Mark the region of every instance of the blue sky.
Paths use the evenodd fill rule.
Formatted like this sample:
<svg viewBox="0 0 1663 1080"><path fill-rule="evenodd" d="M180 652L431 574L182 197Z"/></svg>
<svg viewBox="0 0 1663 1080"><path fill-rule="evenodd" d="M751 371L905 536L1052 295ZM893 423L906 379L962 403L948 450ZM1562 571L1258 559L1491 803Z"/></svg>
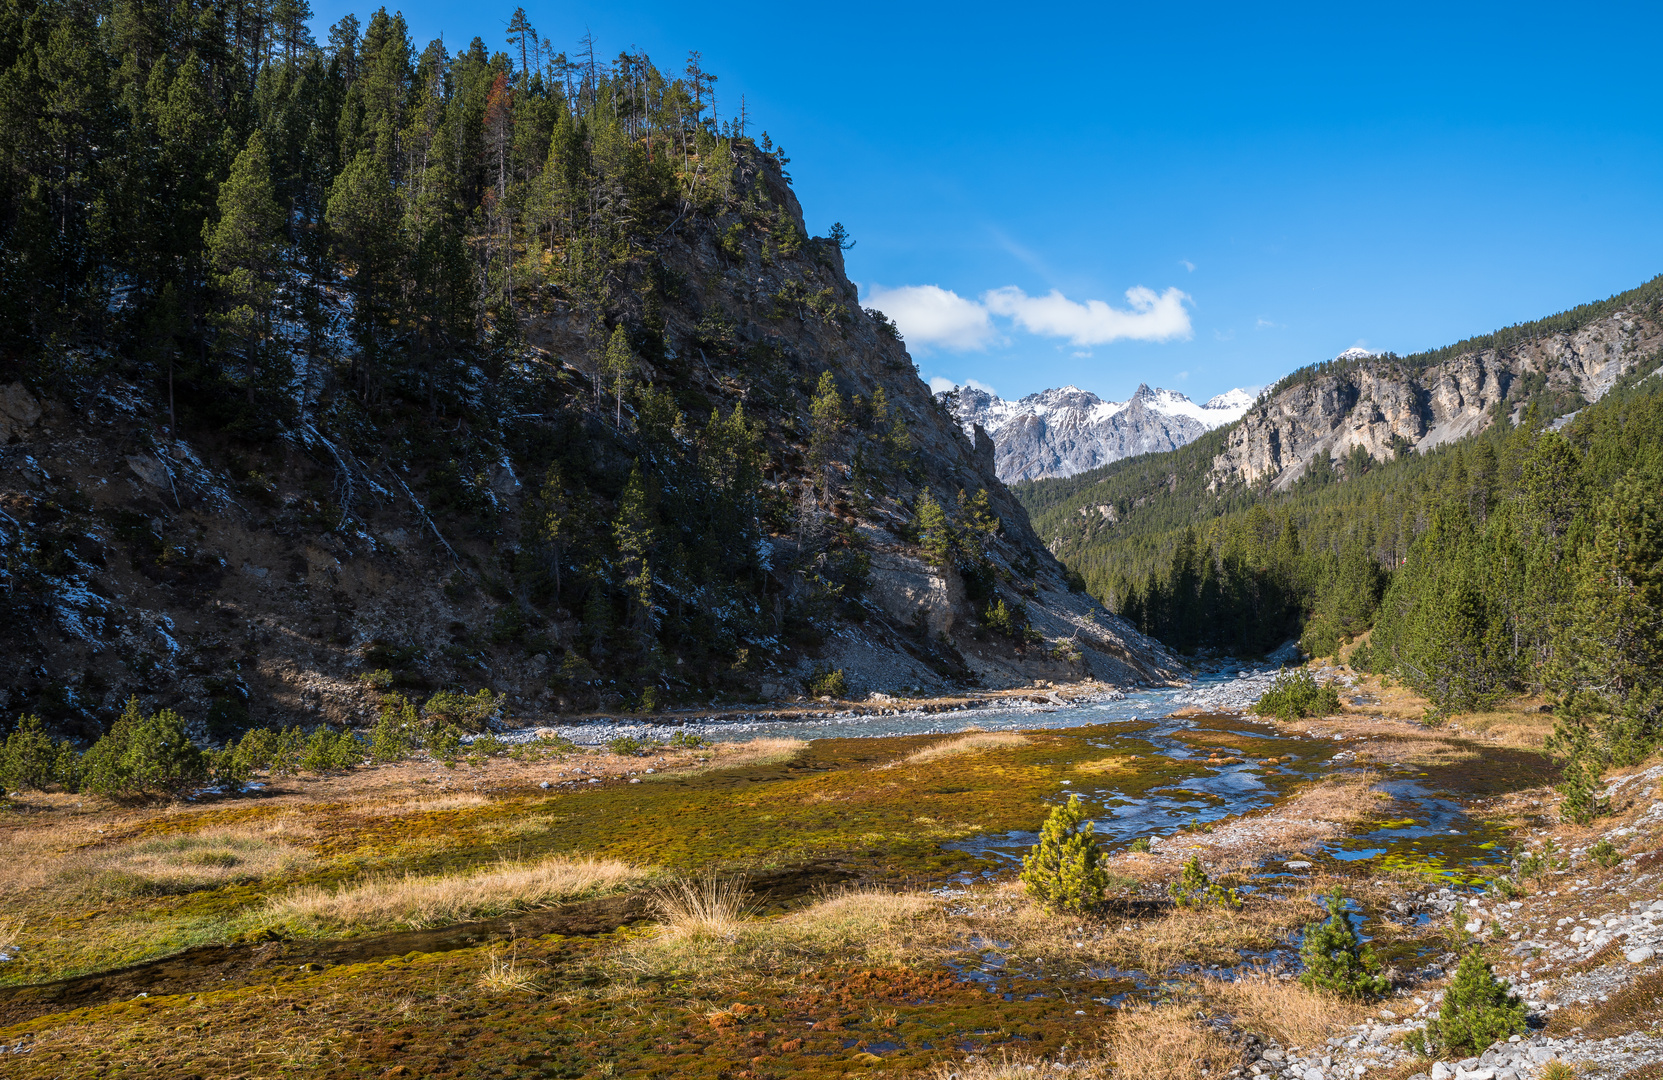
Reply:
<svg viewBox="0 0 1663 1080"><path fill-rule="evenodd" d="M846 263L862 294L897 317L925 377L980 383L1010 398L1067 382L1121 399L1142 380L1204 398L1235 386L1255 386L1352 346L1409 353L1626 290L1663 270L1663 82L1656 75L1663 5L1531 4L1176 5L602 4L527 5L532 24L562 48L592 31L606 56L639 45L662 67L679 69L692 48L716 74L723 116L740 102L785 150L812 233L841 220L857 242ZM426 0L402 7L419 47L442 33L454 50L477 34L497 50L513 6ZM355 6L314 0L320 41L328 24Z"/></svg>

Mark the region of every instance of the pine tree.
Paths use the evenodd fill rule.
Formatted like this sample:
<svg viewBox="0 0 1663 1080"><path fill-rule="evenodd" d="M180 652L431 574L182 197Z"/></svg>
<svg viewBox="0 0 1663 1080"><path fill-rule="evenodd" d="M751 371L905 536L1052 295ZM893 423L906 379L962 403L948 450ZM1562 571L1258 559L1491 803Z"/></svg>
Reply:
<svg viewBox="0 0 1663 1080"><path fill-rule="evenodd" d="M604 373L614 392L616 406L615 425L622 427L622 404L626 391L631 384L636 364L635 355L623 325L619 324L613 330L606 347L604 358Z"/></svg>
<svg viewBox="0 0 1663 1080"><path fill-rule="evenodd" d="M1337 886L1328 899L1330 917L1324 922L1313 922L1304 928L1301 958L1305 968L1299 979L1305 986L1332 991L1342 996L1370 1000L1381 998L1390 988L1389 980L1380 974L1380 965L1370 948L1363 944L1348 916L1344 897Z"/></svg>
<svg viewBox="0 0 1663 1080"><path fill-rule="evenodd" d="M935 566L944 567L949 563L952 550L952 529L940 505L927 489L919 493L916 505L914 522L925 561Z"/></svg>
<svg viewBox="0 0 1663 1080"><path fill-rule="evenodd" d="M1527 1031L1525 1006L1499 982L1478 948L1471 948L1462 958L1454 980L1446 992L1438 1017L1428 1023L1425 1029L1425 1039L1429 1047L1446 1053L1478 1053L1496 1042Z"/></svg>
<svg viewBox="0 0 1663 1080"><path fill-rule="evenodd" d="M653 617L654 571L652 556L656 542L656 518L648 486L638 462L633 468L620 498L613 533L623 585L629 602L631 625L643 650L649 648Z"/></svg>
<svg viewBox="0 0 1663 1080"><path fill-rule="evenodd" d="M1092 823L1088 820L1077 794L1071 794L1066 804L1053 808L1043 826L1039 841L1024 858L1020 876L1027 892L1049 910L1074 913L1088 912L1101 904L1106 897L1110 886L1109 874L1100 863L1101 853L1094 836Z"/></svg>
<svg viewBox="0 0 1663 1080"><path fill-rule="evenodd" d="M205 228L206 255L221 302L216 325L241 350L247 398L252 404L270 342L283 215L276 201L264 135L256 129L238 155L218 197L219 221Z"/></svg>
<svg viewBox="0 0 1663 1080"><path fill-rule="evenodd" d="M829 464L836 450L846 422L845 404L830 370L822 372L810 404L811 426L810 457L817 466L824 468Z"/></svg>

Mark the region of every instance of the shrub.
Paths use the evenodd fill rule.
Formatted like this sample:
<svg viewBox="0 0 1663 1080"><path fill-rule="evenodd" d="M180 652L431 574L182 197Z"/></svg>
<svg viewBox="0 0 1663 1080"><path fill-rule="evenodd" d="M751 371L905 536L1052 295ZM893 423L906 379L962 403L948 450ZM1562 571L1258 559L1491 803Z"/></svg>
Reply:
<svg viewBox="0 0 1663 1080"><path fill-rule="evenodd" d="M646 712L655 712L660 708L659 695L659 689L654 686L649 686L643 689L640 698L640 710Z"/></svg>
<svg viewBox="0 0 1663 1080"><path fill-rule="evenodd" d="M293 775L298 772L306 739L297 727L291 727L286 729L256 728L247 732L237 744L235 752L240 767L245 768L251 773L255 771L268 771L273 777Z"/></svg>
<svg viewBox="0 0 1663 1080"><path fill-rule="evenodd" d="M1235 889L1227 889L1211 880L1200 863L1199 857L1192 856L1184 865L1180 880L1171 884L1168 889L1178 907L1201 907L1213 905L1231 908L1239 908L1242 902Z"/></svg>
<svg viewBox="0 0 1663 1080"><path fill-rule="evenodd" d="M1137 837L1129 846L1128 850L1135 852L1147 853L1152 849L1149 837Z"/></svg>
<svg viewBox="0 0 1663 1080"><path fill-rule="evenodd" d="M469 745L471 756L486 758L505 752L506 746L494 733L488 733L475 737Z"/></svg>
<svg viewBox="0 0 1663 1080"><path fill-rule="evenodd" d="M207 764L209 783L226 794L238 794L244 791L254 771L245 758L238 757L235 746L227 745L224 749L207 751L205 755Z"/></svg>
<svg viewBox="0 0 1663 1080"><path fill-rule="evenodd" d="M1025 607L1019 603L1007 605L1001 597L986 609L982 622L991 630L1020 644L1032 643L1043 640L1043 636L1030 624Z"/></svg>
<svg viewBox="0 0 1663 1080"><path fill-rule="evenodd" d="M1028 893L1049 910L1082 913L1095 908L1102 903L1109 887L1109 876L1100 861L1100 851L1094 836L1092 823L1087 819L1077 794L1072 794L1066 804L1054 808L1044 824L1039 841L1024 858L1020 876Z"/></svg>
<svg viewBox="0 0 1663 1080"><path fill-rule="evenodd" d="M611 753L622 756L637 756L647 748L648 743L633 736L619 736L609 741L606 745Z"/></svg>
<svg viewBox="0 0 1663 1080"><path fill-rule="evenodd" d="M1600 782L1601 766L1591 748L1584 746L1572 750L1562 771L1562 782L1555 788L1564 798L1560 808L1560 819L1570 823L1588 826L1595 818L1610 813L1610 806Z"/></svg>
<svg viewBox="0 0 1663 1080"><path fill-rule="evenodd" d="M468 733L478 733L487 730L488 722L500 712L503 699L485 687L471 695L443 690L429 698L423 708L423 715L430 724L452 724Z"/></svg>
<svg viewBox="0 0 1663 1080"><path fill-rule="evenodd" d="M1380 974L1380 964L1371 949L1362 943L1346 912L1345 898L1337 887L1328 900L1329 919L1325 922L1313 922L1305 927L1301 956L1305 969L1300 978L1301 983L1314 989L1326 990L1345 997L1372 1001L1381 997L1390 989L1390 981Z"/></svg>
<svg viewBox="0 0 1663 1080"><path fill-rule="evenodd" d="M359 764L363 759L363 746L354 734L348 731L335 732L326 726L319 726L307 739L301 756L300 767L309 772L324 772L345 771Z"/></svg>
<svg viewBox="0 0 1663 1080"><path fill-rule="evenodd" d="M842 670L817 667L805 682L805 687L809 696L815 698L828 697L840 699L847 697L849 692L847 681Z"/></svg>
<svg viewBox="0 0 1663 1080"><path fill-rule="evenodd" d="M81 788L91 793L124 798L160 793L176 796L207 779L208 759L187 737L182 716L168 708L146 716L134 696L108 732L83 757Z"/></svg>
<svg viewBox="0 0 1663 1080"><path fill-rule="evenodd" d="M666 744L669 748L680 749L696 749L712 745L712 741L703 736L679 730L670 737Z"/></svg>
<svg viewBox="0 0 1663 1080"><path fill-rule="evenodd" d="M1254 706L1255 714L1290 720L1315 715L1327 715L1339 712L1341 708L1337 689L1331 682L1319 685L1308 669L1280 670L1269 688Z"/></svg>
<svg viewBox="0 0 1663 1080"><path fill-rule="evenodd" d="M394 684L394 676L391 670L384 668L366 672L360 675L360 680L368 686L375 689L386 690Z"/></svg>
<svg viewBox="0 0 1663 1080"><path fill-rule="evenodd" d="M1612 843L1609 839L1602 839L1588 849L1588 855L1597 864L1607 869L1615 867L1623 861L1624 857Z"/></svg>
<svg viewBox="0 0 1663 1080"><path fill-rule="evenodd" d="M1374 652L1370 643L1365 641L1357 645L1349 656L1349 665L1357 671L1366 672L1374 671L1375 657Z"/></svg>
<svg viewBox="0 0 1663 1080"><path fill-rule="evenodd" d="M0 793L24 789L44 790L47 785L59 779L59 760L68 742L60 744L47 735L39 716L28 714L20 718L16 727L0 749Z"/></svg>
<svg viewBox="0 0 1663 1080"><path fill-rule="evenodd" d="M1454 980L1446 992L1438 1017L1428 1022L1419 1040L1426 1050L1438 1054L1478 1053L1495 1042L1526 1031L1525 1006L1494 977L1491 967L1476 947L1463 956Z"/></svg>
<svg viewBox="0 0 1663 1080"><path fill-rule="evenodd" d="M431 756L443 761L454 762L462 743L463 732L454 725L446 723L430 729L425 736L425 747Z"/></svg>
<svg viewBox="0 0 1663 1080"><path fill-rule="evenodd" d="M377 763L389 763L403 760L421 745L421 726L419 717L413 705L401 695L391 695L381 706L379 719L371 733L370 758Z"/></svg>

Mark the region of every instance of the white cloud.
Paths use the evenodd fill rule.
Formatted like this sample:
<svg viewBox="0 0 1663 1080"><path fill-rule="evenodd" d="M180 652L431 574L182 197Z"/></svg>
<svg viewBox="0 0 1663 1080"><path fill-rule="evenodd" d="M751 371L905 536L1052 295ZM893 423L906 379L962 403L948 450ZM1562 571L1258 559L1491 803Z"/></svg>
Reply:
<svg viewBox="0 0 1663 1080"><path fill-rule="evenodd" d="M1187 259L1180 259L1179 264L1183 266L1188 272L1193 272L1196 268L1194 263Z"/></svg>
<svg viewBox="0 0 1663 1080"><path fill-rule="evenodd" d="M1260 315L1256 320L1255 329L1261 329L1286 328L1284 324L1277 323Z"/></svg>
<svg viewBox="0 0 1663 1080"><path fill-rule="evenodd" d="M933 395L934 394L955 390L961 386L969 387L996 396L997 392L992 386L973 378L965 380L962 384L941 376L933 376L927 381Z"/></svg>
<svg viewBox="0 0 1663 1080"><path fill-rule="evenodd" d="M894 320L909 346L925 348L939 346L960 350L984 350L997 335L987 311L982 305L935 285L918 285L887 289L875 286L870 290L864 302L866 306L877 308Z"/></svg>
<svg viewBox="0 0 1663 1080"><path fill-rule="evenodd" d="M1181 371L1177 373L1177 378L1181 381L1187 381L1191 374L1187 371Z"/></svg>
<svg viewBox="0 0 1663 1080"><path fill-rule="evenodd" d="M1126 294L1131 310L1115 309L1102 300L1072 301L1055 290L1043 297L1030 297L1018 287L1008 286L985 293L982 300L987 312L1010 317L1030 333L1065 338L1076 346L1099 345L1121 339L1165 341L1192 337L1189 314L1183 303L1190 297L1173 286L1160 295L1142 285L1127 290Z"/></svg>

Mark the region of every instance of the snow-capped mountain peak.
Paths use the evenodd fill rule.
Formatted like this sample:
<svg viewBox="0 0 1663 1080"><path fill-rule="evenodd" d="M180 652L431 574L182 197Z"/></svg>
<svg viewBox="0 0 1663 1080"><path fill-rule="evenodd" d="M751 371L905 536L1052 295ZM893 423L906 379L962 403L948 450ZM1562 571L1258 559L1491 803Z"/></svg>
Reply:
<svg viewBox="0 0 1663 1080"><path fill-rule="evenodd" d="M1107 401L1072 384L1009 401L970 387L957 388L953 402L955 414L968 434L979 424L995 442L997 474L1006 481L1070 475L1135 454L1177 448L1209 430L1237 420L1255 400L1249 392L1236 388L1199 405L1182 393L1140 384L1126 402Z"/></svg>

